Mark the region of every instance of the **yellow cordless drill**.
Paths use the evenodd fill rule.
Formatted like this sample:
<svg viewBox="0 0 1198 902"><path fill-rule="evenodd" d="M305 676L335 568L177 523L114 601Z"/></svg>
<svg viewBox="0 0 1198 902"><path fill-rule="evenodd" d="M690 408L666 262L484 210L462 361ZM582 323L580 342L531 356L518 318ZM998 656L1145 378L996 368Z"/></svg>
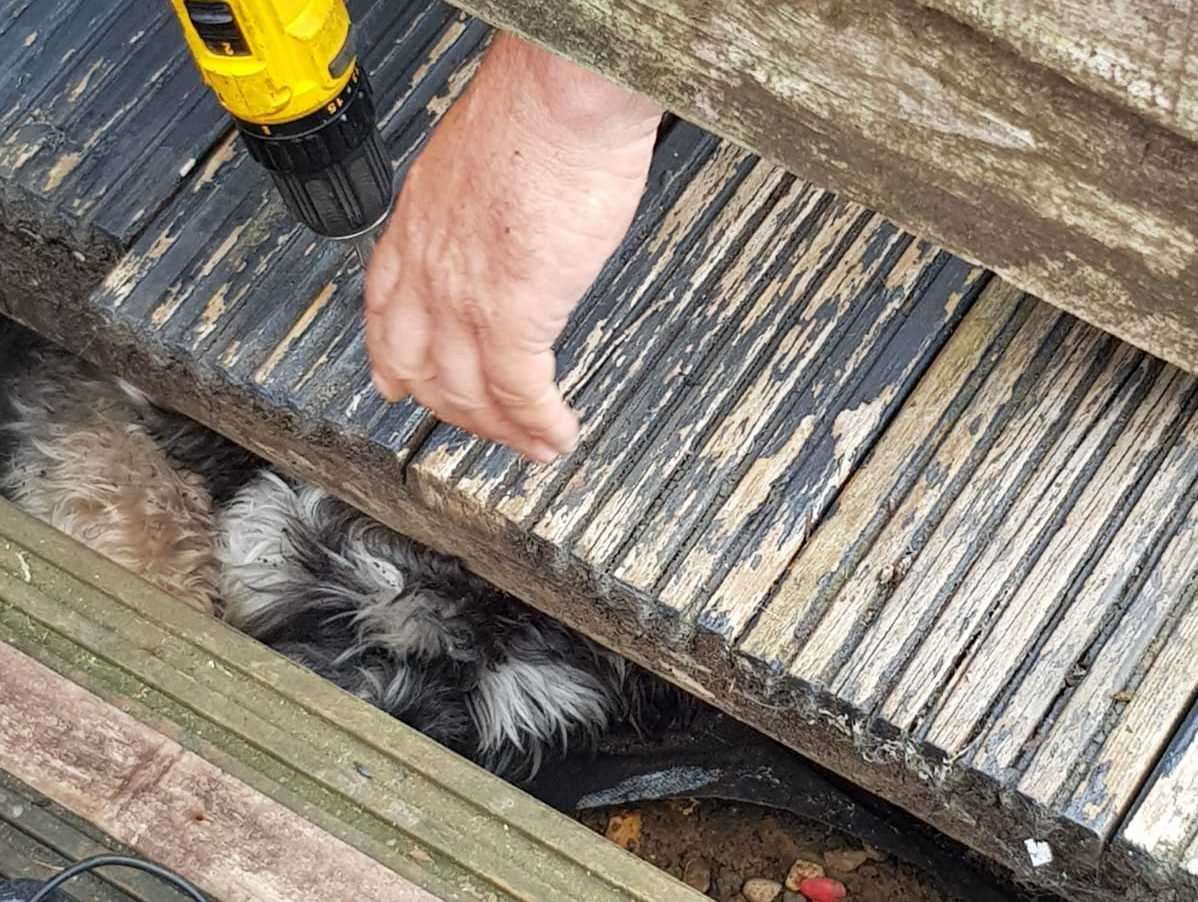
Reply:
<svg viewBox="0 0 1198 902"><path fill-rule="evenodd" d="M204 79L232 117L253 158L268 170L290 213L320 236L352 242L365 266L377 231L386 219L392 202L393 174L378 131L371 89L357 56L349 13L343 0L172 0L188 45Z"/></svg>

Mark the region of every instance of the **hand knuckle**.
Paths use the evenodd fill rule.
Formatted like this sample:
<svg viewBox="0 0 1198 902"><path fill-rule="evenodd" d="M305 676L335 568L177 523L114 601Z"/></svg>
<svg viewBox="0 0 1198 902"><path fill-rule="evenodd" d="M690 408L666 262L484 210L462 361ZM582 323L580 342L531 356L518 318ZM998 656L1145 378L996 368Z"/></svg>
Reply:
<svg viewBox="0 0 1198 902"><path fill-rule="evenodd" d="M477 413L486 407L485 401L479 397L455 390L441 392L441 400L443 404L458 412L472 415Z"/></svg>
<svg viewBox="0 0 1198 902"><path fill-rule="evenodd" d="M473 333L487 335L492 334L496 331L497 318L493 307L484 300L476 295L466 293L457 296L453 302L453 308L456 315Z"/></svg>

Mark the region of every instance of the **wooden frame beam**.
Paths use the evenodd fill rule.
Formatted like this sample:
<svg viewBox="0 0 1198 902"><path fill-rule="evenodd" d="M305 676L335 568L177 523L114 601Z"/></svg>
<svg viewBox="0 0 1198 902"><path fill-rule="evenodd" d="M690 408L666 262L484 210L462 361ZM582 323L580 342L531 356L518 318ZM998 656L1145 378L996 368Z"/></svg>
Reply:
<svg viewBox="0 0 1198 902"><path fill-rule="evenodd" d="M1198 145L1116 100L1120 85L1080 72L1078 85L1033 60L1050 57L1042 42L1028 50L1031 58L944 13L908 0L785 3L778 0L690 3L679 0L562 0L548 8L537 0L453 0L456 4L492 24L524 35L659 100L672 110L820 185L837 190L1061 308L1193 373L1198 370ZM964 18L971 3L942 3ZM1178 28L1191 26L1178 12Z"/></svg>
<svg viewBox="0 0 1198 902"><path fill-rule="evenodd" d="M1198 20L1198 0L1123 0L1119 4L1079 0L1006 0L1002 4L983 0L919 0L923 5L940 10L983 33L1009 45L1030 62L1040 64L1190 139L1198 140Z"/></svg>

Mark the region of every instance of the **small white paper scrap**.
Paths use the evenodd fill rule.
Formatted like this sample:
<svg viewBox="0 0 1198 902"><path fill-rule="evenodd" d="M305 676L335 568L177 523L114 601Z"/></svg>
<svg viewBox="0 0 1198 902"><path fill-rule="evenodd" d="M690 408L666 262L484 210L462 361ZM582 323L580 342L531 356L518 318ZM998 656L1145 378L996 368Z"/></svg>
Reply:
<svg viewBox="0 0 1198 902"><path fill-rule="evenodd" d="M1048 843L1035 839L1030 838L1024 841L1033 868L1038 868L1050 864L1053 860L1053 855L1051 847Z"/></svg>

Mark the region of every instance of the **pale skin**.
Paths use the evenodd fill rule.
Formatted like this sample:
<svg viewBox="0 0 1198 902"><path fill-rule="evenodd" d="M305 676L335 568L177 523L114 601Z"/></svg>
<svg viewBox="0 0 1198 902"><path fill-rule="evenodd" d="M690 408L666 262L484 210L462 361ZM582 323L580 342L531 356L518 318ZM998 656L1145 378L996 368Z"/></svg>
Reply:
<svg viewBox="0 0 1198 902"><path fill-rule="evenodd" d="M368 267L366 287L366 338L376 387L391 402L409 395L440 418L474 434L512 448L534 461L548 463L575 450L580 422L556 386L553 347L570 314L627 232L643 191L662 110L652 102L574 64L511 35L496 35L471 83L449 111L410 170Z"/></svg>

